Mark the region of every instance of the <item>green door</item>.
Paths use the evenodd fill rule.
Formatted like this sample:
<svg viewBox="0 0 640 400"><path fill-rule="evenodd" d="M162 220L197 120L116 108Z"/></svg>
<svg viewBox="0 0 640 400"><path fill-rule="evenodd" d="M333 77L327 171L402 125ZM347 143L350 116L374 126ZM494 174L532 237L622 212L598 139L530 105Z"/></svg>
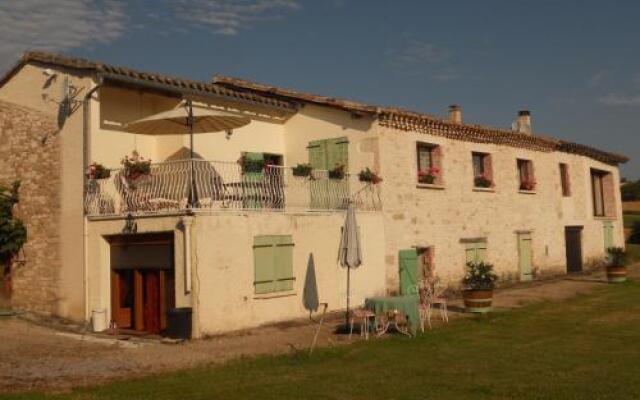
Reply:
<svg viewBox="0 0 640 400"><path fill-rule="evenodd" d="M406 250L400 250L399 255L399 265L400 291L401 295L416 294L416 285L418 284L417 277L417 253L415 249L410 249Z"/></svg>
<svg viewBox="0 0 640 400"><path fill-rule="evenodd" d="M339 165L344 165L347 172L348 170L348 141L346 137L329 139L310 142L308 146L309 152L309 162L316 172L316 179L311 182L311 208L316 209L330 209L341 208L346 205L346 200L349 194L348 188L349 188L347 180L329 179L327 171L335 168Z"/></svg>
<svg viewBox="0 0 640 400"><path fill-rule="evenodd" d="M604 221L603 224L604 249L605 258L608 260L609 256L608 255L607 249L608 249L614 246L613 233L614 226L612 221Z"/></svg>
<svg viewBox="0 0 640 400"><path fill-rule="evenodd" d="M244 154L244 158L247 162L244 167L242 179L243 183L243 207L246 209L257 209L262 208L262 187L264 176L264 171L263 167L264 161L264 153L256 153L248 152Z"/></svg>
<svg viewBox="0 0 640 400"><path fill-rule="evenodd" d="M532 280L532 241L530 233L519 233L518 236L518 249L520 274L520 281L528 281Z"/></svg>

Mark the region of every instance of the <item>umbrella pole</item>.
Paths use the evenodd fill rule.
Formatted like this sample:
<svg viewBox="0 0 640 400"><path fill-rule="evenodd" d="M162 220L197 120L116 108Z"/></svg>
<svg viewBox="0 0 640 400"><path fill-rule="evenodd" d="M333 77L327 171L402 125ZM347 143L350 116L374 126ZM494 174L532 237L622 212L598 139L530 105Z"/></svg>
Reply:
<svg viewBox="0 0 640 400"><path fill-rule="evenodd" d="M349 316L350 310L350 272L351 268L347 266L347 296L346 313L345 317L346 323L346 329L349 329L349 324L350 320Z"/></svg>
<svg viewBox="0 0 640 400"><path fill-rule="evenodd" d="M188 204L188 208L194 208L196 201L195 183L194 168L194 144L193 121L193 114L192 101L187 99L187 109L188 113L187 120L187 124L189 132L190 140L190 183Z"/></svg>

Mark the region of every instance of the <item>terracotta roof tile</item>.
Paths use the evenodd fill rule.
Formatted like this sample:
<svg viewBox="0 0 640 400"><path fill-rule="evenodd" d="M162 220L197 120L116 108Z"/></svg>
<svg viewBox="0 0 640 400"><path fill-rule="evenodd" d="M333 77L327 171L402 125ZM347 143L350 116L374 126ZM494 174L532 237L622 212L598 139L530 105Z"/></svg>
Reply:
<svg viewBox="0 0 640 400"><path fill-rule="evenodd" d="M621 155L600 150L587 146L539 135L526 135L515 131L469 124L459 124L438 117L394 107L382 107L341 99L299 92L293 90L275 87L242 79L215 75L212 82L230 89L246 91L285 100L294 100L339 108L351 112L362 112L371 114L377 117L381 126L389 127L405 131L411 131L442 136L454 139L482 143L490 143L547 152L558 151L586 156L602 162L614 165L627 162L628 158Z"/></svg>
<svg viewBox="0 0 640 400"><path fill-rule="evenodd" d="M141 82L157 82L178 88L199 91L229 98L249 101L263 105L293 110L296 106L290 101L274 99L256 94L248 94L214 84L141 71L123 67L52 53L38 52L26 52L21 59L4 77L0 78L0 86L4 85L21 67L28 63L33 62L52 65L95 73L109 74L125 78L137 80Z"/></svg>

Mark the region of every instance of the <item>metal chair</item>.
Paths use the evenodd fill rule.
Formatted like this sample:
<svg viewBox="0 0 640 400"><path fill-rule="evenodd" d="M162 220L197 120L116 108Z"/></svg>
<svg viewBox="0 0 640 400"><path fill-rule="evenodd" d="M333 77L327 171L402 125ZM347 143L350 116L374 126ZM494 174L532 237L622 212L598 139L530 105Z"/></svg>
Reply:
<svg viewBox="0 0 640 400"><path fill-rule="evenodd" d="M441 295L438 286L438 281L436 280L431 281L425 280L415 287L418 292L420 298L419 307L420 315L421 331L425 332L424 323L426 320L430 330L431 328L432 330L431 317L432 306L437 305L440 310L441 317L444 322L448 323L448 316L447 299Z"/></svg>
<svg viewBox="0 0 640 400"><path fill-rule="evenodd" d="M354 326L355 320L360 320L360 335L362 336L364 335L366 340L370 339L369 338L369 323L371 319L375 319L376 316L375 313L369 310L360 308L360 309L353 310L350 316L350 329L349 340L351 340Z"/></svg>

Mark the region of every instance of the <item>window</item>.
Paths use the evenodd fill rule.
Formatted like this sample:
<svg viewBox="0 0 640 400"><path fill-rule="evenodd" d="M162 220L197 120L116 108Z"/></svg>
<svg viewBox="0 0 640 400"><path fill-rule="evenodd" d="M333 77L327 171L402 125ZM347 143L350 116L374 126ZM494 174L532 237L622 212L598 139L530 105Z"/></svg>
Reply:
<svg viewBox="0 0 640 400"><path fill-rule="evenodd" d="M476 239L478 240L466 241L465 246L465 251L466 263L473 262L482 262L486 261L487 244L486 240L480 239Z"/></svg>
<svg viewBox="0 0 640 400"><path fill-rule="evenodd" d="M519 190L526 191L534 191L536 187L536 182L534 174L533 164L531 160L518 159L517 164L519 180Z"/></svg>
<svg viewBox="0 0 640 400"><path fill-rule="evenodd" d="M421 143L417 143L417 178L419 183L426 184L442 184L441 155L441 151L440 146L432 144Z"/></svg>
<svg viewBox="0 0 640 400"><path fill-rule="evenodd" d="M493 186L493 182L492 167L491 158L490 154L477 152L472 152L472 160L474 179L474 186L481 188L489 188Z"/></svg>
<svg viewBox="0 0 640 400"><path fill-rule="evenodd" d="M254 256L254 278L255 294L261 294L293 290L293 283L295 279L293 275L293 244L291 235L266 235L264 236L255 236L253 248Z"/></svg>
<svg viewBox="0 0 640 400"><path fill-rule="evenodd" d="M591 169L592 193L594 216L599 217L613 217L616 215L613 177L611 173L604 171Z"/></svg>
<svg viewBox="0 0 640 400"><path fill-rule="evenodd" d="M603 174L593 170L591 175L592 181L592 193L594 209L594 216L605 216L604 202L603 179Z"/></svg>
<svg viewBox="0 0 640 400"><path fill-rule="evenodd" d="M569 175L568 170L568 165L564 163L559 163L561 183L562 193L563 197L567 197L571 196L570 185Z"/></svg>

